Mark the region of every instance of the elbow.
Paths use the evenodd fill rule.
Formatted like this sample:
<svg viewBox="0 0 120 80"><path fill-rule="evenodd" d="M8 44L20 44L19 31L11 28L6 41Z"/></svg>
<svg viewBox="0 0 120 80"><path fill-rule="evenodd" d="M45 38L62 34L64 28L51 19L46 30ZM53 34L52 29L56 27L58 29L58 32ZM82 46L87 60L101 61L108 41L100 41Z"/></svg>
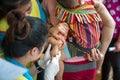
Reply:
<svg viewBox="0 0 120 80"><path fill-rule="evenodd" d="M115 28L116 24L117 23L113 20L111 20L110 23L111 27Z"/></svg>
<svg viewBox="0 0 120 80"><path fill-rule="evenodd" d="M116 24L116 23L117 22L113 21L113 25L115 28Z"/></svg>
<svg viewBox="0 0 120 80"><path fill-rule="evenodd" d="M112 29L114 29L116 25L116 22L112 19L113 20L109 20L106 24L105 22L105 26L107 26Z"/></svg>
<svg viewBox="0 0 120 80"><path fill-rule="evenodd" d="M110 22L111 27L115 28L116 24L115 20L113 18Z"/></svg>

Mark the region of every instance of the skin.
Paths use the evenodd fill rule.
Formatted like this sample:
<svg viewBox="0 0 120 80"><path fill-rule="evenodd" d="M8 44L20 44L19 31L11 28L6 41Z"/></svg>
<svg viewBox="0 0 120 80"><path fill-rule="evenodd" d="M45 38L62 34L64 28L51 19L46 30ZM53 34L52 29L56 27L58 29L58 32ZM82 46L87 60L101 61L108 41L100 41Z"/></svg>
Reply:
<svg viewBox="0 0 120 80"><path fill-rule="evenodd" d="M95 0L95 8L98 13L103 21L103 29L101 33L102 33L101 36L101 40L100 40L102 45L100 51L101 54L104 55L105 55L105 53L111 41L113 34L115 26L115 23L113 19L105 7L102 3L102 2ZM95 56L98 54L94 54L90 56L92 57L90 58L94 59L92 61L96 61L98 59L95 59ZM90 60L91 61L91 59L87 59ZM96 50L95 52L97 53Z"/></svg>
<svg viewBox="0 0 120 80"><path fill-rule="evenodd" d="M45 45L44 45L42 49L43 50L40 50L36 47L35 47L27 52L25 55L19 58L12 58L14 59L20 63L24 66L27 66L28 63L38 60L41 55L42 55ZM30 67L30 74L34 77L38 72L38 71L34 65Z"/></svg>
<svg viewBox="0 0 120 80"><path fill-rule="evenodd" d="M59 38L62 38L62 40L59 40L55 38L50 39L49 37L48 39L48 43L52 44L53 48L51 52L51 56L55 56L57 54L54 54L58 52L59 45L63 45L60 47L63 48L64 47L66 43L64 39L61 37L63 37L61 34ZM29 3L23 6L20 6L16 9L19 10L25 14L27 16L29 16L31 12L32 8L32 4L30 1ZM34 76L36 75L38 71L34 65L30 68L31 75ZM65 58L65 56L63 55L64 57L62 58ZM53 16L52 18L54 19ZM64 31L63 33L65 33ZM63 51L61 52L63 53ZM51 9L52 9L52 8L51 7ZM49 20L49 19L48 18L48 20ZM57 42L57 40L58 40L58 41Z"/></svg>
<svg viewBox="0 0 120 80"><path fill-rule="evenodd" d="M98 13L103 21L103 29L101 33L101 41L102 47L101 45L100 53L104 56L109 45L112 39L113 34L115 26L115 22L112 17L109 13L105 7L102 3L101 1L96 0L94 1L95 3L95 8ZM100 70L101 65L102 67L103 58L101 61L100 59L97 65L97 69ZM90 56L93 58L94 58L94 56Z"/></svg>
<svg viewBox="0 0 120 80"><path fill-rule="evenodd" d="M113 35L115 24L115 23L113 19L105 7L102 3L101 1L96 0L95 2L95 6L94 4L96 10L100 16L103 21L103 28L101 36L102 49L101 47L100 53L104 55L107 49L108 45L109 45ZM92 53L95 55L89 55L93 58L97 55L97 52L98 54L97 50L93 50ZM63 35L66 35L67 33L66 34L60 31L62 30L58 29L55 29L55 32L59 32ZM91 61L96 61L100 59L94 59L94 60ZM56 34L58 37L59 35ZM56 35L54 34L52 34L54 35ZM55 37L57 36L53 36ZM56 31L57 30L59 31Z"/></svg>
<svg viewBox="0 0 120 80"><path fill-rule="evenodd" d="M102 45L100 50L96 49L92 49L92 53L90 54L88 53L84 55L86 59L88 59L90 61L98 61L97 68L99 70L102 64L103 59L106 51L108 47L108 45L109 45L113 35L115 24L114 20L113 19L105 7L102 3L102 1L94 0L94 6L96 10L100 16L103 21L103 29L101 35L101 40L100 40ZM52 0L53 2L46 6L46 5L47 4L51 1L50 0L48 1L45 0L42 2L46 3L46 4L43 4L43 8L44 8L47 14L49 14L48 18L51 19L48 21L51 21L52 26L53 25L55 25L59 22L56 17L56 20L55 18L55 14L52 12L55 12L56 2L57 1ZM58 39L60 35L56 34L58 33L62 33L60 34L63 35L65 37L64 35L67 35L67 33L63 33L62 30L58 29L56 26L52 27L55 29L52 30L52 34L51 35L57 39ZM119 47L116 43L115 46L119 49L120 47L120 45ZM58 0L61 4L62 4L62 0ZM75 0L71 0L69 1L74 1L70 3L74 3ZM64 5L64 4L63 2L63 6L67 7ZM52 3L52 7L51 5ZM75 5L77 5L76 3ZM45 1L47 2L44 2ZM49 8L50 7L52 8Z"/></svg>
<svg viewBox="0 0 120 80"><path fill-rule="evenodd" d="M55 17L55 11L57 10L55 9L57 2L56 0L43 0L43 2L42 2L42 6L46 14L47 17L47 23L53 25L53 26L57 26L57 24L59 23L59 20ZM50 12L52 12L51 14ZM53 4L55 4L53 5ZM50 14L49 13L50 13ZM53 22L53 23L52 23Z"/></svg>
<svg viewBox="0 0 120 80"><path fill-rule="evenodd" d="M32 3L30 1L28 4L24 5L18 6L17 10L21 11L22 12L27 16L29 16L31 12L32 8Z"/></svg>

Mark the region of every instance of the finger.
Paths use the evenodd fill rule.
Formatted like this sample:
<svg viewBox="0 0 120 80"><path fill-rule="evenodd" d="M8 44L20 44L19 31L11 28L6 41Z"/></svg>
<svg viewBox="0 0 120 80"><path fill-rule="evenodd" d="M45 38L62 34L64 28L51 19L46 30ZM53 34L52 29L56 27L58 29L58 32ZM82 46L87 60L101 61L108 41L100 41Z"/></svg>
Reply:
<svg viewBox="0 0 120 80"><path fill-rule="evenodd" d="M64 30L69 30L68 24L64 22L59 24L61 25L66 29Z"/></svg>
<svg viewBox="0 0 120 80"><path fill-rule="evenodd" d="M56 40L57 38L57 40L61 38L57 32L56 33L52 33L52 35Z"/></svg>
<svg viewBox="0 0 120 80"><path fill-rule="evenodd" d="M91 56L93 61L96 61L95 57L96 49L94 47L92 50Z"/></svg>
<svg viewBox="0 0 120 80"><path fill-rule="evenodd" d="M59 33L64 36L65 39L67 37L68 31L65 31L64 28L60 27L59 28Z"/></svg>
<svg viewBox="0 0 120 80"><path fill-rule="evenodd" d="M94 48L94 61L98 61L99 60L98 53L96 48Z"/></svg>
<svg viewBox="0 0 120 80"><path fill-rule="evenodd" d="M91 61L93 61L90 55L90 54L87 53L86 55L88 60Z"/></svg>
<svg viewBox="0 0 120 80"><path fill-rule="evenodd" d="M62 31L63 30L60 30L60 33L63 37L64 35L65 40L67 37L67 33Z"/></svg>
<svg viewBox="0 0 120 80"><path fill-rule="evenodd" d="M59 27L53 27L49 30L50 36L51 36L55 38L55 39L59 39L59 37L58 33L60 32L58 28Z"/></svg>
<svg viewBox="0 0 120 80"><path fill-rule="evenodd" d="M104 59L104 55L97 49L99 60L103 60Z"/></svg>
<svg viewBox="0 0 120 80"><path fill-rule="evenodd" d="M57 43L59 47L61 47L63 43L63 41L62 40L58 40Z"/></svg>
<svg viewBox="0 0 120 80"><path fill-rule="evenodd" d="M97 62L99 59L98 52L96 48L96 51L95 58Z"/></svg>

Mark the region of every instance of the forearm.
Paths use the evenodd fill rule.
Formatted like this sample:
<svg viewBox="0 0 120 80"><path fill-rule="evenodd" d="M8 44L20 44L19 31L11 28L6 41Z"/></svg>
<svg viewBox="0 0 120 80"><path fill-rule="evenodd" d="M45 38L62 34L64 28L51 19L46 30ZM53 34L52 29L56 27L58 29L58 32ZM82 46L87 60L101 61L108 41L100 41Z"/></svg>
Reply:
<svg viewBox="0 0 120 80"><path fill-rule="evenodd" d="M62 61L66 60L66 55L64 51L64 49L61 50L61 55L60 60Z"/></svg>
<svg viewBox="0 0 120 80"><path fill-rule="evenodd" d="M114 29L114 27L108 28L110 27L104 27L101 34L101 42L102 46L101 44L101 50L100 50L104 55L111 41L113 35Z"/></svg>

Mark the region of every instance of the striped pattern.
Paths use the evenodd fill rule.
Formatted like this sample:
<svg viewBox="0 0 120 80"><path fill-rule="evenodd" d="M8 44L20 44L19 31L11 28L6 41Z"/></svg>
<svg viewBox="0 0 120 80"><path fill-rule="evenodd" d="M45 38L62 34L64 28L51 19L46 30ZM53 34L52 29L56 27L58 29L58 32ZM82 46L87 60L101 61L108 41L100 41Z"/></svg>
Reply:
<svg viewBox="0 0 120 80"><path fill-rule="evenodd" d="M95 64L96 66L95 62L83 61L79 61L81 62L75 62L69 63L71 62L65 62L65 67L67 68L63 71L66 72L77 72L87 70L92 69L96 67ZM76 65L77 65L77 66L76 67ZM90 65L92 66L89 66Z"/></svg>
<svg viewBox="0 0 120 80"><path fill-rule="evenodd" d="M96 62L92 62L88 61L85 59L77 58L79 57L83 55L84 55L84 51L82 51L78 48L82 47L86 49L90 49L96 47L98 45L100 36L100 31L99 29L101 25L102 21L100 17L95 10L93 1L91 0L86 0L86 3L85 1L84 5L79 6L73 9L67 9L63 7L58 3L56 10L56 15L58 19L62 22L67 22L69 26L70 29L68 34L68 38L67 38L70 44L68 46L69 51L70 49L70 53L72 57L72 58L67 60L64 62L65 64L63 76L63 80L94 80L96 73ZM78 44L77 46L74 44Z"/></svg>
<svg viewBox="0 0 120 80"><path fill-rule="evenodd" d="M86 4L82 6L80 6L74 9L66 9L63 7L58 3L56 10L56 15L59 20L63 22L67 22L69 25L70 29L68 37L69 41L71 42L73 41L73 37L77 42L78 44L85 48L92 48L96 46L98 44L100 35L99 24L103 22L102 21L100 17L95 10L93 5L92 3Z"/></svg>
<svg viewBox="0 0 120 80"><path fill-rule="evenodd" d="M96 74L96 67L95 69L96 65L95 67L96 63L94 62L85 61L81 61L79 62L75 62L77 63L73 62L75 63L65 62L65 68L63 76L63 80L94 80L94 78Z"/></svg>

